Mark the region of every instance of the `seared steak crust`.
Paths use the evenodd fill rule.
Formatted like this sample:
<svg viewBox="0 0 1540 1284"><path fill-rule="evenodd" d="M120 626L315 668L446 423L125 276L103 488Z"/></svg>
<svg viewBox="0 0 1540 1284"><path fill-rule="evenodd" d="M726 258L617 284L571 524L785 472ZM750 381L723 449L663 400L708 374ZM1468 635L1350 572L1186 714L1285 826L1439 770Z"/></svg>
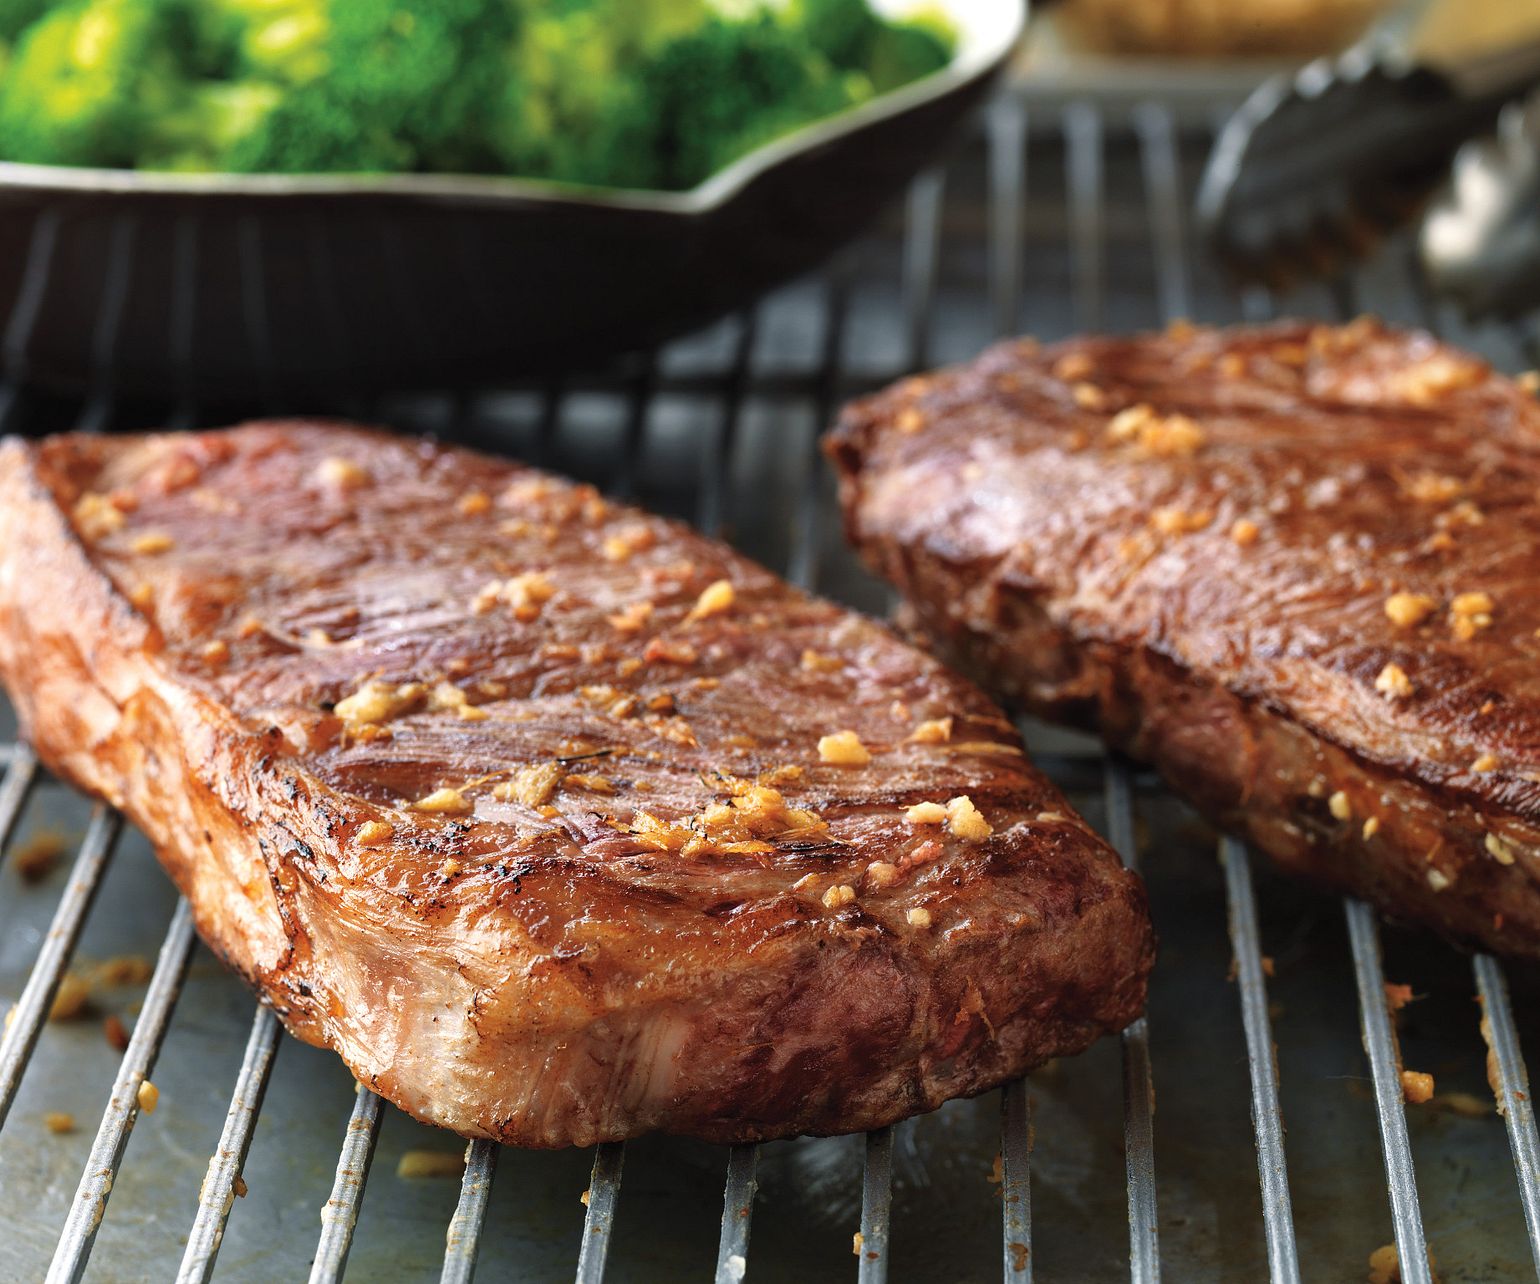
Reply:
<svg viewBox="0 0 1540 1284"><path fill-rule="evenodd" d="M1179 326L1162 335L1000 345L971 365L907 381L848 409L831 439L850 536L870 563L905 592L925 628L970 670L1024 708L1098 728L1114 743L1151 762L1206 812L1294 868L1466 942L1511 954L1540 957L1540 408L1522 387L1424 334L1396 332L1367 319L1340 328L1296 323L1219 332Z"/></svg>
<svg viewBox="0 0 1540 1284"><path fill-rule="evenodd" d="M797 592L721 545L558 480L471 453L329 424L269 423L210 434L59 438L0 446L0 671L31 739L52 769L122 808L150 836L204 936L302 1039L336 1048L361 1080L418 1117L470 1135L529 1145L587 1144L660 1129L723 1142L870 1128L988 1087L1127 1024L1141 1009L1153 946L1140 885L1024 759L1011 727L979 691L865 619ZM907 807L966 796L946 824L911 824Z"/></svg>

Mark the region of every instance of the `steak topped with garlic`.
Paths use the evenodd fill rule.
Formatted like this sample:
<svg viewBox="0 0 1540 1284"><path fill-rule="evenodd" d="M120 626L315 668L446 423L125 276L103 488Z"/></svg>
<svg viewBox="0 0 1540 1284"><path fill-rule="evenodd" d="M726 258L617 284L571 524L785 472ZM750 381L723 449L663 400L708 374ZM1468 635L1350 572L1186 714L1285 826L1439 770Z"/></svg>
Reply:
<svg viewBox="0 0 1540 1284"><path fill-rule="evenodd" d="M831 440L850 535L870 563L902 589L925 627L966 668L1018 706L1100 729L1112 742L1149 761L1205 811L1294 869L1482 948L1540 958L1540 411L1530 390L1425 334L1398 332L1366 319L1338 327L1295 322L1225 331L1178 326L1161 335L1000 345L970 365L904 382L848 409Z"/></svg>
<svg viewBox="0 0 1540 1284"><path fill-rule="evenodd" d="M208 943L254 986L296 1036L337 1049L360 1080L418 1117L470 1135L529 1145L589 1144L660 1129L725 1142L871 1128L992 1086L1123 1026L1141 1010L1153 948L1141 885L1027 762L1010 724L978 690L870 621L798 592L720 544L561 480L469 452L338 425L278 421L195 435L71 436L0 446L0 669L28 736L54 771L122 808L151 838Z"/></svg>

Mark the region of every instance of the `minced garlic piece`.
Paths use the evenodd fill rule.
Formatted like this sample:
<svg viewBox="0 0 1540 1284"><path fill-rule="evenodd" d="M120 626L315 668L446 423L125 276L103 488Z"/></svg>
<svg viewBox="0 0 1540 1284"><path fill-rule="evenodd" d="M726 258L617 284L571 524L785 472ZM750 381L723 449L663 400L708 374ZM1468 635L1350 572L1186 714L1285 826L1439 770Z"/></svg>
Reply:
<svg viewBox="0 0 1540 1284"><path fill-rule="evenodd" d="M728 803L711 802L697 815L670 823L644 812L637 813L628 829L641 845L657 851L676 851L686 857L715 854L761 854L775 850L769 839L809 840L827 836L827 827L822 818L812 811L788 807L782 793L768 785L752 783L729 775L721 775L722 786L732 795Z"/></svg>
<svg viewBox="0 0 1540 1284"><path fill-rule="evenodd" d="M204 645L200 650L201 659L212 665L221 665L229 661L230 655L228 643L221 639L213 639Z"/></svg>
<svg viewBox="0 0 1540 1284"><path fill-rule="evenodd" d="M357 845L367 847L380 845L390 840L394 834L394 827L386 822L374 820L366 822L360 826L355 835L355 841Z"/></svg>
<svg viewBox="0 0 1540 1284"><path fill-rule="evenodd" d="M1465 493L1466 483L1457 477L1427 472L1421 472L1401 481L1401 491L1417 502L1444 504L1459 498Z"/></svg>
<svg viewBox="0 0 1540 1284"><path fill-rule="evenodd" d="M1429 596L1402 591L1398 591L1385 600L1384 609L1386 615L1397 627L1413 627L1421 622L1436 609L1436 602Z"/></svg>
<svg viewBox="0 0 1540 1284"><path fill-rule="evenodd" d="M441 787L428 795L412 803L412 808L419 811L442 814L465 814L473 809L473 804L462 796L459 790L449 787Z"/></svg>
<svg viewBox="0 0 1540 1284"><path fill-rule="evenodd" d="M607 560L619 562L627 560L635 553L652 547L657 539L651 527L640 525L632 525L606 537L601 544L601 551Z"/></svg>
<svg viewBox="0 0 1540 1284"><path fill-rule="evenodd" d="M841 671L844 667L844 662L840 657L823 654L811 649L805 649L802 653L800 659L800 668L804 671L822 673L832 673Z"/></svg>
<svg viewBox="0 0 1540 1284"><path fill-rule="evenodd" d="M1471 765L1471 772L1476 773L1486 773L1497 769L1500 764L1499 758L1488 751L1478 756Z"/></svg>
<svg viewBox="0 0 1540 1284"><path fill-rule="evenodd" d="M906 919L909 924L919 930L926 930L932 926L932 916L928 909L921 907L912 907L906 913Z"/></svg>
<svg viewBox="0 0 1540 1284"><path fill-rule="evenodd" d="M580 789L596 793L612 795L616 792L616 787L608 778L595 774L573 773L565 776L564 786Z"/></svg>
<svg viewBox="0 0 1540 1284"><path fill-rule="evenodd" d="M874 888L884 888L892 885L898 880L899 874L898 866L889 862L877 861L869 864L866 869L865 876L867 883Z"/></svg>
<svg viewBox="0 0 1540 1284"><path fill-rule="evenodd" d="M1416 405L1430 405L1442 398L1448 392L1479 383L1486 374L1486 366L1481 363L1440 353L1427 358L1399 372L1388 381L1388 389Z"/></svg>
<svg viewBox="0 0 1540 1284"><path fill-rule="evenodd" d="M504 582L499 595L517 609L523 607L538 607L550 599L556 590L544 572L532 571L523 573Z"/></svg>
<svg viewBox="0 0 1540 1284"><path fill-rule="evenodd" d="M1458 594L1451 603L1451 629L1459 640L1468 641L1480 630L1492 625L1492 613L1496 605L1489 593L1477 591Z"/></svg>
<svg viewBox="0 0 1540 1284"><path fill-rule="evenodd" d="M407 1180L460 1178L465 1168L463 1155L459 1152L430 1149L414 1149L403 1152L398 1161L396 1177Z"/></svg>
<svg viewBox="0 0 1540 1284"><path fill-rule="evenodd" d="M77 1018L85 1011L90 999L90 983L85 977L75 972L67 972L61 979L47 1018L51 1021L67 1021Z"/></svg>
<svg viewBox="0 0 1540 1284"><path fill-rule="evenodd" d="M123 511L108 496L92 492L85 492L77 500L73 509L74 521L82 536L88 540L95 540L114 533L123 527L124 521Z"/></svg>
<svg viewBox="0 0 1540 1284"><path fill-rule="evenodd" d="M1235 521L1230 528L1230 538L1238 545L1246 547L1255 543L1259 536L1260 530L1257 524L1249 519L1242 518Z"/></svg>
<svg viewBox="0 0 1540 1284"><path fill-rule="evenodd" d="M1191 512L1176 506L1164 506L1156 509L1151 515L1150 524L1157 530L1165 534L1184 534L1203 530L1213 521L1213 513L1206 511Z"/></svg>
<svg viewBox="0 0 1540 1284"><path fill-rule="evenodd" d="M1351 819L1352 813L1350 801L1345 791L1338 790L1328 798L1328 809L1333 818L1343 822Z"/></svg>
<svg viewBox="0 0 1540 1284"><path fill-rule="evenodd" d="M1406 1070L1402 1070L1400 1076L1404 1100L1409 1104L1423 1104L1431 1099L1435 1092L1435 1081L1430 1073Z"/></svg>
<svg viewBox="0 0 1540 1284"><path fill-rule="evenodd" d="M1381 820L1377 817L1371 817L1364 822L1362 829L1362 836L1364 840L1368 840L1378 833L1381 827Z"/></svg>
<svg viewBox="0 0 1540 1284"><path fill-rule="evenodd" d="M1507 842L1497 835L1492 833L1486 833L1484 842L1485 850L1502 865L1507 866L1514 864L1516 858L1512 848Z"/></svg>
<svg viewBox="0 0 1540 1284"><path fill-rule="evenodd" d="M1426 879L1431 889L1437 892L1441 892L1452 885L1454 879L1435 867L1427 871Z"/></svg>
<svg viewBox="0 0 1540 1284"><path fill-rule="evenodd" d="M154 604L154 589L149 583L140 583L128 592L128 598L132 605L142 611L147 610Z"/></svg>
<svg viewBox="0 0 1540 1284"><path fill-rule="evenodd" d="M1055 378L1068 382L1083 380L1092 373L1093 363L1089 355L1082 351L1076 351L1061 356L1053 365L1053 374Z"/></svg>
<svg viewBox="0 0 1540 1284"><path fill-rule="evenodd" d="M144 532L134 537L130 546L133 553L144 555L157 555L170 551L175 545L175 541L168 535L162 532Z"/></svg>
<svg viewBox="0 0 1540 1284"><path fill-rule="evenodd" d="M1156 456L1165 457L1191 456L1199 450L1206 440L1206 435L1197 423L1185 415L1175 414L1163 417L1156 417L1141 425L1136 436L1139 449Z"/></svg>
<svg viewBox="0 0 1540 1284"><path fill-rule="evenodd" d="M927 744L940 744L950 741L953 727L953 718L949 716L939 719L922 721L916 726L909 738L912 743Z"/></svg>
<svg viewBox="0 0 1540 1284"><path fill-rule="evenodd" d="M367 470L353 461L339 457L327 457L315 469L315 477L321 484L344 490L354 489L366 485L371 479Z"/></svg>
<svg viewBox="0 0 1540 1284"><path fill-rule="evenodd" d="M1077 406L1087 409L1100 409L1105 403L1105 395L1100 387L1091 383L1081 382L1075 384L1072 389L1073 398Z"/></svg>
<svg viewBox="0 0 1540 1284"><path fill-rule="evenodd" d="M1385 665L1375 679L1375 688L1389 699L1394 700L1410 697L1415 689L1413 684L1403 669L1391 661Z"/></svg>
<svg viewBox="0 0 1540 1284"><path fill-rule="evenodd" d="M427 692L424 685L416 682L397 684L372 679L367 681L353 694L338 702L333 710L347 724L381 724L415 708Z"/></svg>
<svg viewBox="0 0 1540 1284"><path fill-rule="evenodd" d="M685 641L660 637L653 637L642 654L645 663L669 663L684 666L692 665L700 658L695 648Z"/></svg>
<svg viewBox="0 0 1540 1284"><path fill-rule="evenodd" d="M139 1085L136 1096L139 1108L146 1114L153 1114L157 1108L160 1096L158 1088L149 1080L145 1079Z"/></svg>
<svg viewBox="0 0 1540 1284"><path fill-rule="evenodd" d="M491 499L484 491L470 491L461 497L456 504L457 511L463 516L476 516L483 515L491 509L492 505Z"/></svg>
<svg viewBox="0 0 1540 1284"><path fill-rule="evenodd" d="M1134 440L1138 435L1141 427L1156 417L1152 407L1146 403L1140 403L1122 410L1112 417L1107 426L1107 433L1115 441L1121 442Z"/></svg>
<svg viewBox="0 0 1540 1284"><path fill-rule="evenodd" d="M925 426L926 420L925 415L920 410L911 406L899 412L895 418L894 425L898 432L908 435L918 432Z"/></svg>
<svg viewBox="0 0 1540 1284"><path fill-rule="evenodd" d="M453 878L461 871L461 863L457 860L453 858L448 858L440 865L439 872L442 878L449 879Z"/></svg>
<svg viewBox="0 0 1540 1284"><path fill-rule="evenodd" d="M830 764L848 766L866 766L871 760L871 755L856 733L850 730L843 730L821 737L818 743L818 752L821 761Z"/></svg>
<svg viewBox="0 0 1540 1284"><path fill-rule="evenodd" d="M952 798L946 805L946 817L949 830L959 837L972 842L983 841L992 835L993 829L967 794Z"/></svg>
<svg viewBox="0 0 1540 1284"><path fill-rule="evenodd" d="M1534 370L1522 372L1516 377L1516 382L1521 390L1532 395L1540 394L1540 371Z"/></svg>
<svg viewBox="0 0 1540 1284"><path fill-rule="evenodd" d="M724 613L732 609L735 601L735 591L731 582L725 579L720 579L707 586L700 594L695 605L685 618L686 624Z"/></svg>
<svg viewBox="0 0 1540 1284"><path fill-rule="evenodd" d="M515 802L531 807L538 807L549 802L564 776L564 769L559 763L550 762L530 766L516 771L510 779L495 786L492 792L495 799L504 802Z"/></svg>
<svg viewBox="0 0 1540 1284"><path fill-rule="evenodd" d="M654 612L654 603L644 600L631 603L618 612L608 616L608 622L616 631L624 633L639 633L647 624Z"/></svg>
<svg viewBox="0 0 1540 1284"><path fill-rule="evenodd" d="M837 909L855 902L856 898L855 889L849 885L837 885L829 888L824 894L822 901L825 906L832 909Z"/></svg>
<svg viewBox="0 0 1540 1284"><path fill-rule="evenodd" d="M908 807L904 816L910 824L920 825L943 824L947 818L947 809L943 804L932 802L921 802Z"/></svg>

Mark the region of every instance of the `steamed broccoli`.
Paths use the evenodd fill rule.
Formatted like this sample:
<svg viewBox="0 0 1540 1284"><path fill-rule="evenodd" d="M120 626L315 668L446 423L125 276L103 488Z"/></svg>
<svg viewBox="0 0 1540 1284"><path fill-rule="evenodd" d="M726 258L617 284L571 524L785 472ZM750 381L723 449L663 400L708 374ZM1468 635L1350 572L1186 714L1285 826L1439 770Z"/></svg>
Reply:
<svg viewBox="0 0 1540 1284"><path fill-rule="evenodd" d="M866 0L0 0L0 158L62 164L250 172L488 171L591 184L668 188L689 187L770 138L927 73L946 61L951 37L931 22L892 24L875 17Z"/></svg>

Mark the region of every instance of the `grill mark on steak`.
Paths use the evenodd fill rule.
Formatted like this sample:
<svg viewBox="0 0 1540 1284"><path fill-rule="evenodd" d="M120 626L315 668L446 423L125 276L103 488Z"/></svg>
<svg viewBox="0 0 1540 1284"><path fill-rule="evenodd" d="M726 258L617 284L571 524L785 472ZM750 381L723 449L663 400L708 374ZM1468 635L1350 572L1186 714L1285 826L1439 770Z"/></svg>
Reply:
<svg viewBox="0 0 1540 1284"><path fill-rule="evenodd" d="M198 435L70 436L0 445L0 669L28 736L54 771L119 806L150 836L207 941L303 1039L336 1048L361 1080L421 1119L518 1145L590 1144L659 1129L725 1142L866 1129L997 1084L1124 1025L1141 1010L1153 946L1141 885L1026 761L1008 722L978 690L871 622L798 592L719 544L576 486L479 455L338 425L270 423ZM905 805L970 794L993 829L981 842L906 823ZM821 762L819 737L850 729L871 753L864 767ZM952 717L950 743L911 742L920 722Z"/></svg>
<svg viewBox="0 0 1540 1284"><path fill-rule="evenodd" d="M1160 335L1000 345L969 365L906 381L849 408L830 439L849 535L873 567L903 590L924 629L951 655L1015 705L1098 728L1112 742L1152 762L1207 813L1298 870L1467 942L1505 953L1540 957L1540 450L1540 408L1522 387L1424 334L1397 332L1366 318L1343 328L1299 323L1219 331L1180 326Z"/></svg>

